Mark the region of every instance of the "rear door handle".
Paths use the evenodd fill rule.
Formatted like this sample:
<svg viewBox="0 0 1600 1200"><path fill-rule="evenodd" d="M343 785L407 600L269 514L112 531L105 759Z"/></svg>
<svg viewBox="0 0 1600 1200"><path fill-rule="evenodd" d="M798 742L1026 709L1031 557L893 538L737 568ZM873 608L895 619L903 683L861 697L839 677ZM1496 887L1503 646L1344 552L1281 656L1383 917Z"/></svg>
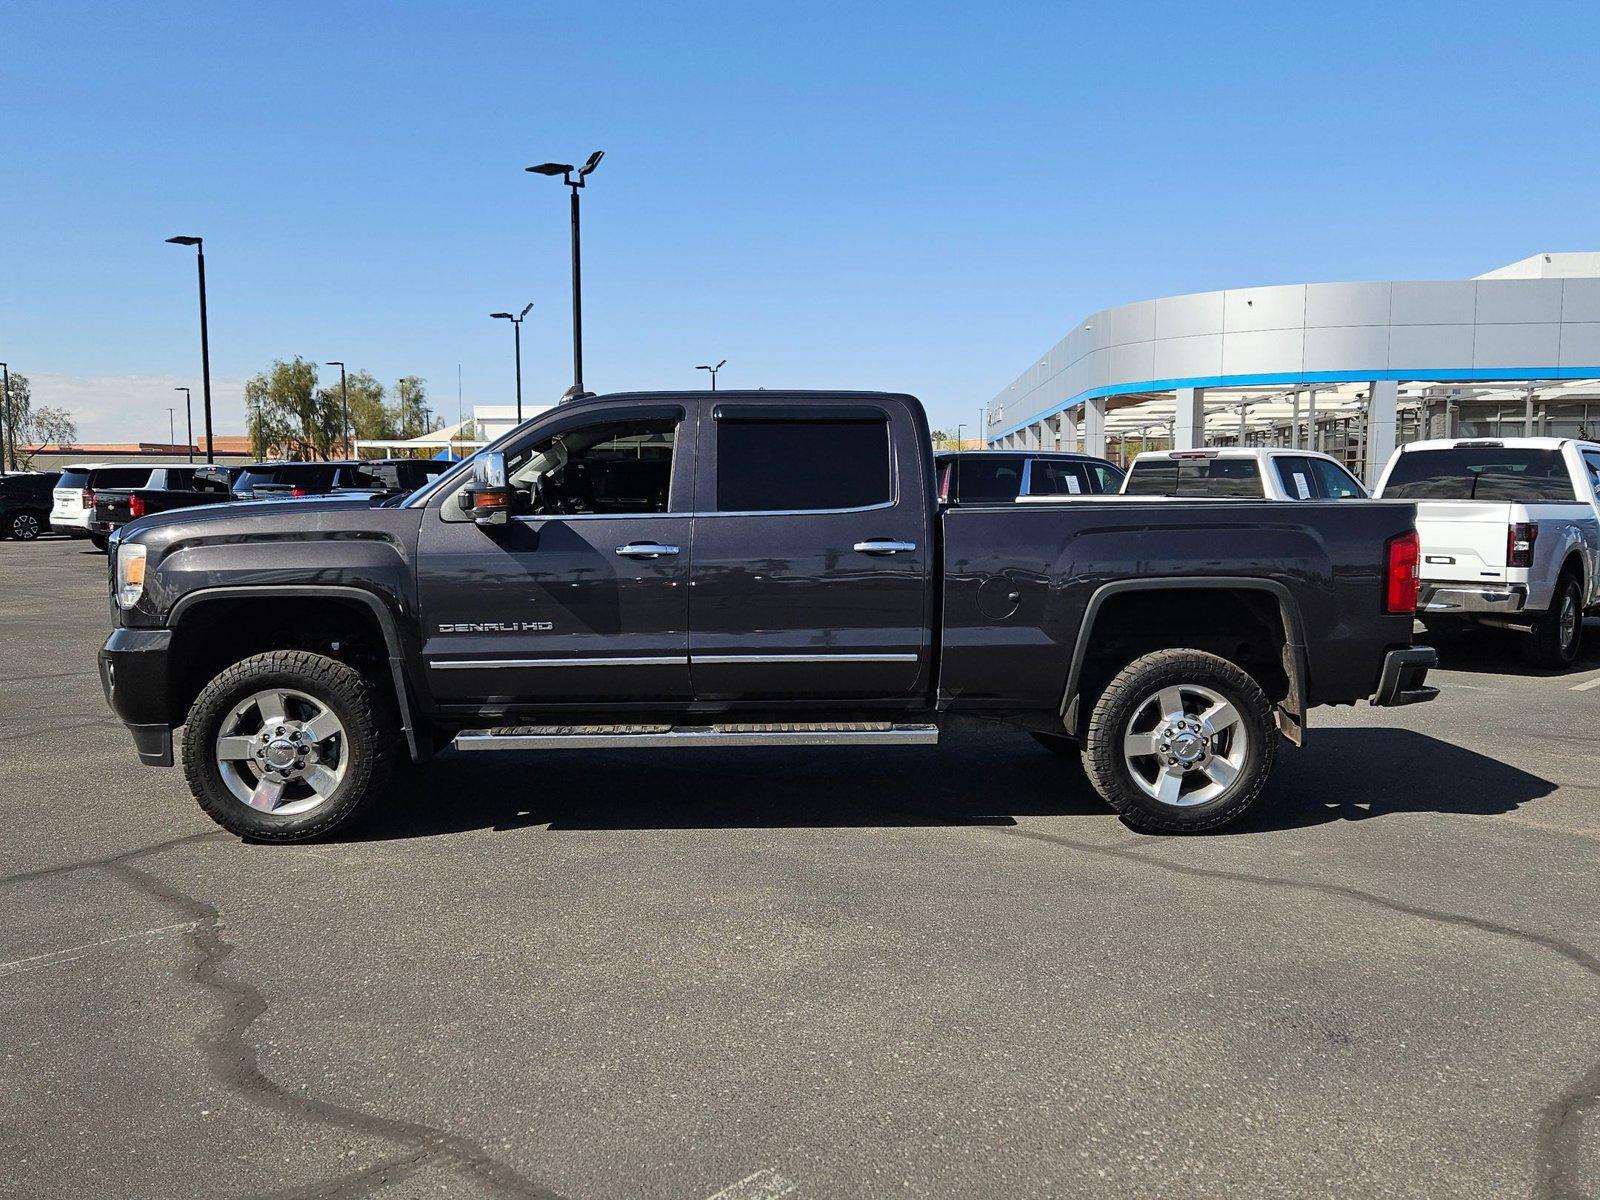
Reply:
<svg viewBox="0 0 1600 1200"><path fill-rule="evenodd" d="M656 543L640 542L618 546L614 552L620 556L642 559L653 559L666 556L674 556L680 553L679 546Z"/></svg>
<svg viewBox="0 0 1600 1200"><path fill-rule="evenodd" d="M855 543L853 549L858 552L867 554L880 556L915 551L917 547L916 543L912 542L889 539L871 539Z"/></svg>

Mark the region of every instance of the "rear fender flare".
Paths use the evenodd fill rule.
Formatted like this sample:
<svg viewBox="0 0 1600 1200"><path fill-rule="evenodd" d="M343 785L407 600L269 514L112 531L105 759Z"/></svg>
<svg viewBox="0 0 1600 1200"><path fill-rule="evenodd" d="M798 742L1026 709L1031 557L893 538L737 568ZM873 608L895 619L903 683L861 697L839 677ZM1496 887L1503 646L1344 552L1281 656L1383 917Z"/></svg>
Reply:
<svg viewBox="0 0 1600 1200"><path fill-rule="evenodd" d="M1303 742L1307 707L1308 673L1305 638L1297 604L1286 586L1276 581L1250 577L1190 576L1178 578L1139 579L1116 581L1102 585L1090 596L1077 634L1059 711L1064 726L1080 736L1086 718L1080 702L1081 677L1095 623L1104 604L1114 596L1140 591L1199 590L1250 590L1268 593L1276 600L1287 638L1282 663L1289 682L1289 695L1279 707L1279 726L1286 737L1297 745Z"/></svg>

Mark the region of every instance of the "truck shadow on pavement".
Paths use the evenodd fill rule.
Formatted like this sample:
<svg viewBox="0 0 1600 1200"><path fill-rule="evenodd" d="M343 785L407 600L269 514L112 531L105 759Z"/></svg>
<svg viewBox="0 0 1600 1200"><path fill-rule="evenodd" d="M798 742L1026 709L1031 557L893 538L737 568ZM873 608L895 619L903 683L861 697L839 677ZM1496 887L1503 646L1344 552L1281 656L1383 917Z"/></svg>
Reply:
<svg viewBox="0 0 1600 1200"><path fill-rule="evenodd" d="M1470 628L1461 632L1437 635L1418 632L1416 642L1431 645L1439 652L1440 669L1478 674L1503 675L1532 678L1578 676L1600 668L1600 618L1590 617L1585 620L1583 642L1578 658L1570 667L1559 669L1541 667L1529 662L1524 653L1524 636L1514 632L1484 627Z"/></svg>
<svg viewBox="0 0 1600 1200"><path fill-rule="evenodd" d="M547 754L445 755L431 763L399 773L387 799L348 837L352 840L386 840L436 836L477 829L606 830L1012 826L1027 818L1081 817L1110 822L1114 815L1092 790L1075 761L1059 759L1019 732L950 735L937 750L843 748L790 751L759 749L683 752L577 751ZM1212 836L1264 833L1405 813L1500 815L1554 792L1557 784L1467 749L1406 729L1370 728L1312 730L1307 748L1283 747L1275 776L1252 814Z"/></svg>

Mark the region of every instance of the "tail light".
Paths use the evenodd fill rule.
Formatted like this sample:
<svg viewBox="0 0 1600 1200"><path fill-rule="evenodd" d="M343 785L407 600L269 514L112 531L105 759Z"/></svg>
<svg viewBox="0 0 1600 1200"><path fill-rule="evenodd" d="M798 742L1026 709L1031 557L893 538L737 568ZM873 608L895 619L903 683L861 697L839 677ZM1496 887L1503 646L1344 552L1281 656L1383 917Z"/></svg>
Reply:
<svg viewBox="0 0 1600 1200"><path fill-rule="evenodd" d="M308 495L307 491L302 487L295 486L297 487L292 488L290 495L294 498L303 498Z"/></svg>
<svg viewBox="0 0 1600 1200"><path fill-rule="evenodd" d="M1538 532L1538 525L1534 523L1514 523L1508 526L1507 557L1507 567L1524 568L1531 567L1533 562L1534 548Z"/></svg>
<svg viewBox="0 0 1600 1200"><path fill-rule="evenodd" d="M1416 611L1419 587L1420 540L1416 531L1412 530L1389 539L1386 545L1387 562L1384 612L1392 614L1412 614Z"/></svg>
<svg viewBox="0 0 1600 1200"><path fill-rule="evenodd" d="M130 518L138 518L144 516L146 510L144 501L137 495L131 495L129 501L129 510Z"/></svg>
<svg viewBox="0 0 1600 1200"><path fill-rule="evenodd" d="M95 497L93 491L86 489L82 490L80 499L82 508L86 511L92 510L95 502Z"/></svg>

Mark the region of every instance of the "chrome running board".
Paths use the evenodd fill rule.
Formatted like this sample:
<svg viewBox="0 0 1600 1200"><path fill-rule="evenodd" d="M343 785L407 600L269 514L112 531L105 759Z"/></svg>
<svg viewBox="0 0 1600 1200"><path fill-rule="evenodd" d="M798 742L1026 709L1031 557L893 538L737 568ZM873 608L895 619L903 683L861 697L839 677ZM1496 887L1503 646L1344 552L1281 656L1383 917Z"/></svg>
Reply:
<svg viewBox="0 0 1600 1200"><path fill-rule="evenodd" d="M724 723L702 726L647 725L511 726L461 732L453 741L456 748L463 751L573 749L630 749L682 747L904 745L935 745L940 738L937 725L896 725L885 722L811 723Z"/></svg>

